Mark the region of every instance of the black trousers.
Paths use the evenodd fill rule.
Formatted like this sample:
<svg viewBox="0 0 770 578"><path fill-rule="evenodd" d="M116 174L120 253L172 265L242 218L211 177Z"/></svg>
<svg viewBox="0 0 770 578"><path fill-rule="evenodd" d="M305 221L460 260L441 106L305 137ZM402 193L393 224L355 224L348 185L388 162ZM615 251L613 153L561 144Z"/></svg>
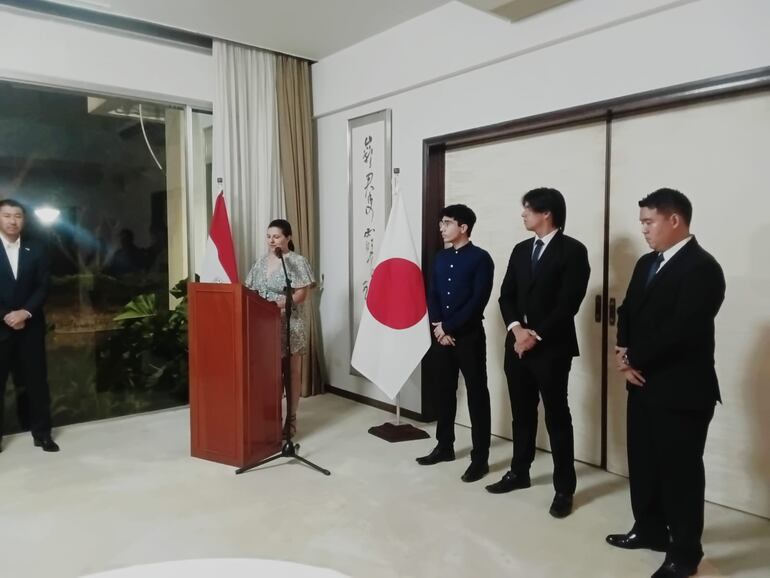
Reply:
<svg viewBox="0 0 770 578"><path fill-rule="evenodd" d="M546 352L527 354L521 360L513 349L513 342L509 335L506 344L504 363L512 412L513 452L511 472L527 476L535 457L538 420L538 402L542 399L554 466L553 483L556 492L573 495L576 488L576 475L574 465L574 445L572 419L568 403L568 379L573 357L562 354L549 356Z"/></svg>
<svg viewBox="0 0 770 578"><path fill-rule="evenodd" d="M484 463L488 461L491 434L491 414L486 365L486 339L483 327L480 323L477 328L456 337L454 346L442 346L434 339L431 348L432 366L439 384L436 439L441 446L451 447L455 440L454 427L456 414L458 378L461 371L465 380L472 433L472 442L471 461L477 463Z"/></svg>
<svg viewBox="0 0 770 578"><path fill-rule="evenodd" d="M3 404L6 384L9 374L13 375L17 389L21 386L25 391L23 398L26 402L29 428L33 436L37 439L49 436L51 430L50 397L47 374L45 343L45 327L40 324L36 324L15 332L0 340L0 439L3 432L3 419L4 411Z"/></svg>
<svg viewBox="0 0 770 578"><path fill-rule="evenodd" d="M671 538L666 560L697 565L703 556L701 541L704 523L705 475L703 457L709 423L713 417L714 407L698 410L681 410L649 406L638 392L631 390L628 397L627 414L627 437L632 510L635 518L634 530L648 539L666 541Z"/></svg>

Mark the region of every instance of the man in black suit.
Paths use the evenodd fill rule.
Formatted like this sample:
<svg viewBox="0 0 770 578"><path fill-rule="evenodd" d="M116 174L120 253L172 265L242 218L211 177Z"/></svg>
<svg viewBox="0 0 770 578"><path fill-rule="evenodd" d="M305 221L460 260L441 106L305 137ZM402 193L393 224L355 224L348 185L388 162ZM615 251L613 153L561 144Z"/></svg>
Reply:
<svg viewBox="0 0 770 578"><path fill-rule="evenodd" d="M503 493L531 486L529 471L535 456L535 445L538 420L538 401L542 398L554 465L553 479L555 494L550 510L552 516L562 518L570 514L576 485L572 420L568 402L567 385L572 358L579 355L574 318L586 293L590 270L586 248L583 244L563 234L566 218L566 204L560 192L551 188L537 188L526 193L522 200L524 226L536 236L516 245L512 251L499 299L502 315L507 328L504 362L513 419L513 457L510 471L498 482L485 488L492 493Z"/></svg>
<svg viewBox="0 0 770 578"><path fill-rule="evenodd" d="M639 201L643 236L653 251L640 258L636 265L623 303L618 312L616 365L626 378L628 391L627 424L631 501L635 524L629 533L606 536L612 546L629 549L646 548L666 552L666 560L652 578L676 578L694 575L703 554L701 539L703 529L705 478L703 456L708 427L717 401L721 401L715 367L715 318L724 299L726 285L722 269L715 259L701 247L689 231L693 207L686 196L674 189L662 188Z"/></svg>
<svg viewBox="0 0 770 578"><path fill-rule="evenodd" d="M8 375L12 373L17 387L21 384L25 387L30 429L35 445L48 452L58 451L59 447L51 437L50 398L47 380L45 338L46 325L43 310L49 283L49 267L47 254L41 245L22 237L25 219L25 210L21 204L11 199L0 200L0 239L4 247L0 254L0 335L0 451L2 447L2 424L4 391Z"/></svg>

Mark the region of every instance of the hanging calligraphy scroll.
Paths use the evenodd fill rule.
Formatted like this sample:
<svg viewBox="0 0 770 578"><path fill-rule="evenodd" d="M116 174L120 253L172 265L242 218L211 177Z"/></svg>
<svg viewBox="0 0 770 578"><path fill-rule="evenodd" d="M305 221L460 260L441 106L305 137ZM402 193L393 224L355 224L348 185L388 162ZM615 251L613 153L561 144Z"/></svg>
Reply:
<svg viewBox="0 0 770 578"><path fill-rule="evenodd" d="M388 109L348 120L348 147L349 215L350 235L349 239L350 319L350 347L352 351L377 254L383 236L391 205L391 111ZM351 373L357 374L351 367Z"/></svg>

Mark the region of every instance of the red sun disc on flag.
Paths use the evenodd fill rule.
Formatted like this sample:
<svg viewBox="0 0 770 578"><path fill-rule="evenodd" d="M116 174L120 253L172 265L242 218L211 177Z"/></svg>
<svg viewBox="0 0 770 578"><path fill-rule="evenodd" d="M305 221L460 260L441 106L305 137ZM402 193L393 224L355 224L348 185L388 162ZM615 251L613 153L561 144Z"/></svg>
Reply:
<svg viewBox="0 0 770 578"><path fill-rule="evenodd" d="M425 316L427 310L422 275L418 266L410 260L399 258L390 258L380 263L374 270L366 299L367 307L374 318L384 325L393 329L406 329L415 325Z"/></svg>

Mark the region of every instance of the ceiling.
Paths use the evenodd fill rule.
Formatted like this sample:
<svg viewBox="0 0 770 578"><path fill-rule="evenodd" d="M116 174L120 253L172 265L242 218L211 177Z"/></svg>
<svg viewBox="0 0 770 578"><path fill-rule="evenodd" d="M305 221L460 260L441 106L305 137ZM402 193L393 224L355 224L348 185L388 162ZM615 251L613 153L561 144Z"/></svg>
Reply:
<svg viewBox="0 0 770 578"><path fill-rule="evenodd" d="M218 38L234 41L313 60L318 60L404 22L448 3L448 0L53 0L54 3L150 22ZM466 4L483 10L496 11L500 16L515 20L568 0L462 0Z"/></svg>

